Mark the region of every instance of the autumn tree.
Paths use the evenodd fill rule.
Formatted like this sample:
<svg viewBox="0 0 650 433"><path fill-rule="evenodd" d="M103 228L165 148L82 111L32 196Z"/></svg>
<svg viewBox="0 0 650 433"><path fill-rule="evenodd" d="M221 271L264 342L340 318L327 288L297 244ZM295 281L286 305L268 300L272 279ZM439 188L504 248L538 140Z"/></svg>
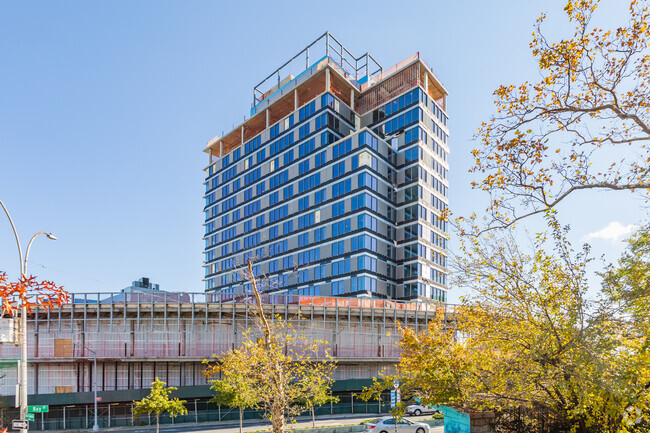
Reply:
<svg viewBox="0 0 650 433"><path fill-rule="evenodd" d="M151 391L148 396L139 401L134 401L133 415L133 419L140 415L145 413L150 414L154 413L156 420L156 433L159 433L159 423L160 415L164 413L169 413L172 418L178 415L186 415L188 412L184 405L187 401L176 398L169 399L169 394L178 388L172 387L165 387L166 383L161 381L156 377L154 382L151 385Z"/></svg>
<svg viewBox="0 0 650 433"><path fill-rule="evenodd" d="M456 310L455 322L449 324L441 317L430 322L427 330L417 332L410 328L403 328L400 344L403 352L397 371L403 391L421 397L423 404L444 404L472 410L488 410L506 411L525 407L548 413L557 429L580 433L633 431L647 422L650 374L650 355L647 350L647 336L605 296L600 302L587 300L586 268L590 261L588 249L573 251L562 229L553 218L549 218L550 235L538 235L529 251L519 246L511 231L507 235L495 234L465 238L464 255L457 264L457 283L472 289L471 293ZM392 377L375 383L375 393L390 384Z"/></svg>
<svg viewBox="0 0 650 433"><path fill-rule="evenodd" d="M564 11L575 28L573 36L553 43L543 35L544 14L536 23L531 48L542 75L538 82L501 86L496 92L496 114L479 128L480 145L472 152L475 159L472 171L480 177L472 186L491 195L485 224L470 223L470 233L482 236L464 238L455 265L455 285L469 288L470 294L456 310L454 324L434 319L423 333L403 328L402 355L397 373L407 391L422 398L423 404L448 404L468 409L510 410L525 407L550 413L558 430L585 433L647 431L650 375L646 319L647 304L643 296L647 258L641 236L636 253L631 250L616 267L609 270L598 298L587 297L587 268L591 260L588 247L575 252L555 217L555 207L581 190L648 191L650 159L646 146L650 139L650 33L647 0L629 2L629 22L613 32L593 27L598 0L568 0ZM519 242L511 226L520 219L545 213L550 233L537 235L529 247ZM374 393L386 386L390 378L375 383Z"/></svg>
<svg viewBox="0 0 650 433"><path fill-rule="evenodd" d="M28 243L24 257L19 237L16 227L5 204L0 199L0 206L6 215L12 228L16 241L20 262L20 279L16 282L10 282L5 272L0 271L0 318L6 314L13 317L23 306L29 314L36 307L51 310L69 302L69 294L61 287L50 281L39 281L33 276L27 274L27 261L32 244L38 236L43 235L52 240L56 240L55 236L50 233L41 231L33 235Z"/></svg>
<svg viewBox="0 0 650 433"><path fill-rule="evenodd" d="M623 317L616 322L620 335L626 340L636 344L627 350L632 356L626 357L624 370L643 372L632 378L639 382L635 384L626 384L625 390L627 394L626 398L629 403L624 414L625 422L632 426L645 422L646 429L650 430L650 360L648 352L650 345L650 225L645 225L629 238L627 249L619 260L616 266L610 266L603 274L603 290L611 304L611 310L616 311L616 317ZM647 356L633 356L640 352L645 352Z"/></svg>
<svg viewBox="0 0 650 433"><path fill-rule="evenodd" d="M604 290L611 299L618 304L621 310L631 315L638 325L650 330L650 223L641 228L629 238L627 249L619 260L617 266L610 266L602 275L604 279ZM646 334L650 346L650 331Z"/></svg>
<svg viewBox="0 0 650 433"><path fill-rule="evenodd" d="M208 378L219 375L219 379L210 380L211 388L216 394L210 401L217 404L239 409L239 431L242 432L243 426L243 411L247 408L256 408L258 404L258 394L257 383L251 370L251 364L246 361L238 352L235 356L227 356L220 358L220 362L212 366L204 372Z"/></svg>
<svg viewBox="0 0 650 433"><path fill-rule="evenodd" d="M299 400L310 412L312 419L312 427L316 429L315 420L315 408L324 404L338 402L339 398L331 395L331 385L333 381L333 371L336 365L333 361L327 363L318 363L303 377L300 383L302 390L302 395Z"/></svg>
<svg viewBox="0 0 650 433"><path fill-rule="evenodd" d="M481 126L477 135L481 145L472 151L475 161L471 170L480 177L472 187L488 192L491 198L485 227L474 226L475 231L509 226L518 220L551 209L578 191L599 189L608 190L646 191L650 186L650 111L650 26L647 0L632 0L629 4L629 22L615 30L595 28L592 24L599 0L569 0L563 10L575 29L572 37L555 42L549 41L541 30L547 16L541 15L535 26L530 46L541 76L539 81L513 85L503 85L495 91L496 114Z"/></svg>
<svg viewBox="0 0 650 433"><path fill-rule="evenodd" d="M319 383L323 387L330 382L334 363L327 352L322 357L320 361L316 359L320 346L328 343L321 341L312 341L304 334L295 330L290 323L278 316L269 317L265 314L259 287L272 287L271 283L262 277L257 277L253 268L253 261L249 260L240 273L242 279L250 284L255 306L257 328L245 331L242 345L218 356L212 360L214 364L206 370L206 374L218 381L224 379L216 377L219 372L226 373L223 366L230 368L239 368L246 376L247 392L250 391L258 406L264 410L266 417L271 420L273 433L283 433L286 427L286 418L300 414L304 409L304 402L311 398L313 390L306 383Z"/></svg>
<svg viewBox="0 0 650 433"><path fill-rule="evenodd" d="M5 272L0 271L0 301L2 304L0 310L0 317L6 315L15 316L23 304L29 313L36 307L48 310L58 307L69 302L69 294L61 287L50 281L39 281L33 276L22 276L18 282L10 282Z"/></svg>

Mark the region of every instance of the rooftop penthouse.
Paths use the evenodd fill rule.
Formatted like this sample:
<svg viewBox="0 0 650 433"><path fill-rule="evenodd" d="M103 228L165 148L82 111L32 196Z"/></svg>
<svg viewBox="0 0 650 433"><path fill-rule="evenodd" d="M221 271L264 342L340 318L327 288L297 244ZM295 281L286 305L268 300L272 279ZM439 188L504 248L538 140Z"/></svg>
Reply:
<svg viewBox="0 0 650 433"><path fill-rule="evenodd" d="M446 90L418 52L386 70L368 53L356 57L327 31L254 87L250 117L222 137L217 136L208 142L205 150L210 156L210 164L254 139L320 94L329 91L359 115L363 115L410 89L419 86L425 89L428 95L441 109L446 111Z"/></svg>

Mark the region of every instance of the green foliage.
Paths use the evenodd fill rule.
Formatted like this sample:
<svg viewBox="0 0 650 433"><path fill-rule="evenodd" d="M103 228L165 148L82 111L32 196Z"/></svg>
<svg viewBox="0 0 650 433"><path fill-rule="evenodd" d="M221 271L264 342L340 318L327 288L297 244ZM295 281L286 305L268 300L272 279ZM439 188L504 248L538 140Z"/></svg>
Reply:
<svg viewBox="0 0 650 433"><path fill-rule="evenodd" d="M395 419L400 420L405 417L406 411L406 407L405 402L401 401L397 403L396 403L394 407L390 409L390 413Z"/></svg>
<svg viewBox="0 0 650 433"><path fill-rule="evenodd" d="M265 316L258 289L258 281L252 270L252 262L249 262L242 276L251 283L257 304L257 329L246 331L241 345L215 358L215 362L205 370L206 377L215 378L211 381L213 390L223 392L223 396L217 395L216 398L232 407L258 407L263 409L267 418L271 420L274 433L282 433L286 426L285 418L295 416L307 409L311 409L313 414L313 407L334 400L329 393L335 363L326 351L319 361L315 359L319 352L319 348L328 342L310 340L304 333L296 331L291 325L280 317L270 318Z"/></svg>
<svg viewBox="0 0 650 433"><path fill-rule="evenodd" d="M329 403L335 403L339 401L339 398L331 395L331 386L333 382L332 374L335 366L333 361L328 363L321 363L318 367L307 372L301 383L302 389L302 396L299 400L308 407L318 406Z"/></svg>
<svg viewBox="0 0 650 433"><path fill-rule="evenodd" d="M610 270L602 300L587 301L586 267L590 262L588 248L574 252L552 214L549 218L550 235L540 235L533 241L531 251L522 251L512 234L465 238L462 247L464 254L455 264L458 283L470 288L472 293L455 311L456 323L447 323L442 315L430 322L427 331L416 332L410 328L402 328L402 353L397 373L400 379L403 398L418 396L425 405L444 404L468 410L515 409L524 406L551 414L554 420L568 425L576 432L636 432L649 421L650 355L648 350L647 305L647 293L628 281L646 281L635 272L644 267L632 265L642 259L633 251L648 251L642 248L634 248L622 259L621 268ZM393 377L378 378L366 392L369 397L390 387ZM641 235L633 238L643 243L648 236ZM622 309L617 299L627 299Z"/></svg>
<svg viewBox="0 0 650 433"><path fill-rule="evenodd" d="M252 375L250 371L250 364L247 363L243 365L235 363L238 359L234 357L224 357L218 368L222 376L218 379L210 381L212 390L215 391L215 395L210 401L220 405L236 408L255 408L258 402L255 391L255 387L256 383L252 380ZM217 372L213 370L213 375Z"/></svg>
<svg viewBox="0 0 650 433"><path fill-rule="evenodd" d="M339 401L339 398L331 395L331 385L333 381L332 374L336 364L333 362L319 363L306 373L300 382L302 395L298 398L298 402L311 411L313 418L314 414L314 408L328 403L334 403Z"/></svg>
<svg viewBox="0 0 650 433"><path fill-rule="evenodd" d="M626 343L617 360L620 364L621 372L628 381L622 381L620 392L624 393L627 403L623 415L623 422L630 427L643 426L650 432L650 297L650 225L645 225L629 238L627 249L619 260L617 268L612 266L603 273L603 291L610 306L610 310L614 312L611 326L618 330L618 338Z"/></svg>
<svg viewBox="0 0 650 433"><path fill-rule="evenodd" d="M211 381L214 391L224 391L223 395L214 397L232 407L259 407L265 410L266 417L273 420L275 414L276 421L280 415L296 416L306 409L334 400L329 394L332 372L336 364L328 359L319 362L313 359L321 342L308 340L304 334L295 331L292 326L280 317L267 321L268 335L260 329L261 335L250 330L246 332L242 345L216 358L217 363L207 369L205 374L216 379ZM219 373L222 377L216 378Z"/></svg>
<svg viewBox="0 0 650 433"><path fill-rule="evenodd" d="M133 419L142 414L155 414L158 432L159 427L159 419L160 415L166 412L172 417L179 415L186 415L188 412L184 405L187 401L176 398L170 399L169 394L178 388L172 387L165 387L165 382L160 381L157 376L151 386L151 391L148 396L139 401L134 401L133 415Z"/></svg>
<svg viewBox="0 0 650 433"><path fill-rule="evenodd" d="M210 401L218 404L239 409L239 429L241 433L243 429L243 412L245 408L256 408L258 403L258 398L256 392L256 384L250 370L250 364L240 365L238 357L225 357L218 369L221 373L220 379L210 381L212 390L217 393ZM213 374L217 372L213 369Z"/></svg>
<svg viewBox="0 0 650 433"><path fill-rule="evenodd" d="M617 303L621 310L632 315L639 325L647 329L650 321L650 225L646 225L637 231L628 241L628 248L620 259L616 268L612 267L602 274L604 278L603 287L604 291L611 300Z"/></svg>

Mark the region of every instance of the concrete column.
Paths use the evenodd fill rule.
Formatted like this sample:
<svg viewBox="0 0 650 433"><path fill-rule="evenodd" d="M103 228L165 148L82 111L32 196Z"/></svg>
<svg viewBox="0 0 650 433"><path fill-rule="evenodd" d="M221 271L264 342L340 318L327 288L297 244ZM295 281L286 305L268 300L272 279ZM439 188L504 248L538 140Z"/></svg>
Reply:
<svg viewBox="0 0 650 433"><path fill-rule="evenodd" d="M223 143L221 140L219 143L219 157L221 158L223 155Z"/></svg>
<svg viewBox="0 0 650 433"><path fill-rule="evenodd" d="M326 69L325 82L325 90L326 92L330 90L330 69L328 68Z"/></svg>
<svg viewBox="0 0 650 433"><path fill-rule="evenodd" d="M425 91L429 92L428 91L428 73L425 72L424 77L423 88L424 86Z"/></svg>
<svg viewBox="0 0 650 433"><path fill-rule="evenodd" d="M241 130L241 143L243 146L244 142L244 135L245 127L246 126L242 125Z"/></svg>
<svg viewBox="0 0 650 433"><path fill-rule="evenodd" d="M297 90L294 90L294 111L298 110L298 97Z"/></svg>
<svg viewBox="0 0 650 433"><path fill-rule="evenodd" d="M269 128L270 124L269 123L270 117L270 113L268 108L265 110L266 114L266 128Z"/></svg>
<svg viewBox="0 0 650 433"><path fill-rule="evenodd" d="M350 91L350 106L353 111L355 108L354 91L352 88Z"/></svg>

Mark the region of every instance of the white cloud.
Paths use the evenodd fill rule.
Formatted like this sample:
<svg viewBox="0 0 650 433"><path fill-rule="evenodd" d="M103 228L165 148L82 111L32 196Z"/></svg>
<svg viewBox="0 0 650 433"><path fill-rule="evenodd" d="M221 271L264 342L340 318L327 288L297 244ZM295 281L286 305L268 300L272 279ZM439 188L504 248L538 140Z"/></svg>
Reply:
<svg viewBox="0 0 650 433"><path fill-rule="evenodd" d="M584 236L584 240L588 241L595 239L600 239L613 241L617 241L630 234L638 227L634 224L622 225L619 221L614 221L609 223L606 227L596 231L588 234Z"/></svg>

